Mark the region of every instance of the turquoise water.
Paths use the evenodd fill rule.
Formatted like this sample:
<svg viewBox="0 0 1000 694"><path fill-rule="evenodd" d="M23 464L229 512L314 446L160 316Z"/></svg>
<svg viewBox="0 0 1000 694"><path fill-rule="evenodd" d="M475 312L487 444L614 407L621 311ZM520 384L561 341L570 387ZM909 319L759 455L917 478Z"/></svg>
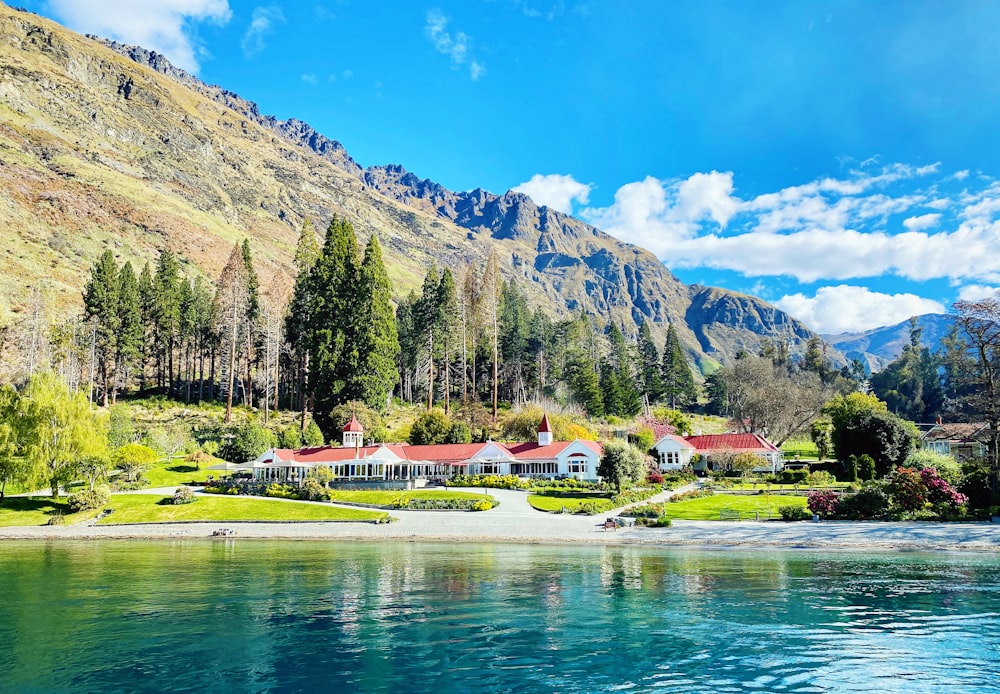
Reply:
<svg viewBox="0 0 1000 694"><path fill-rule="evenodd" d="M1000 561L993 555L865 555L788 552L680 551L657 548L378 543L257 542L237 541L189 542L5 543L0 549L0 692L95 692L144 691L519 692L661 691L678 692L1000 692Z"/></svg>

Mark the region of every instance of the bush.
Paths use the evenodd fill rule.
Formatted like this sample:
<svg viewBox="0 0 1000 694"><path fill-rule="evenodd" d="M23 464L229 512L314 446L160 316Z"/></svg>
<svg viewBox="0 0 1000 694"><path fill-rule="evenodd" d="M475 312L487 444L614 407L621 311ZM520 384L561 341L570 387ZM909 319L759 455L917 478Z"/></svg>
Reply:
<svg viewBox="0 0 1000 694"><path fill-rule="evenodd" d="M834 475L826 471L817 470L819 471L813 471L808 474L807 479L808 484L814 486L829 486L836 481Z"/></svg>
<svg viewBox="0 0 1000 694"><path fill-rule="evenodd" d="M653 484L660 485L664 483L664 478L662 474L658 471L654 471L649 473L646 480L648 484Z"/></svg>
<svg viewBox="0 0 1000 694"><path fill-rule="evenodd" d="M831 490L809 492L807 499L807 505L810 511L814 514L823 517L831 516L836 511L839 501L839 496Z"/></svg>
<svg viewBox="0 0 1000 694"><path fill-rule="evenodd" d="M428 445L446 443L452 428L452 423L446 414L441 409L434 409L419 416L411 426L408 440L411 445Z"/></svg>
<svg viewBox="0 0 1000 694"><path fill-rule="evenodd" d="M47 525L52 526L60 526L66 524L66 519L62 513L55 513L47 520Z"/></svg>
<svg viewBox="0 0 1000 694"><path fill-rule="evenodd" d="M655 520L653 524L654 527L671 527L671 519L667 517L660 517Z"/></svg>
<svg viewBox="0 0 1000 694"><path fill-rule="evenodd" d="M171 501L173 505L182 505L195 502L197 498L189 487L183 486L177 489L173 495Z"/></svg>
<svg viewBox="0 0 1000 694"><path fill-rule="evenodd" d="M309 447L316 447L324 445L324 439L322 431L315 421L310 420L302 434L302 445Z"/></svg>
<svg viewBox="0 0 1000 694"><path fill-rule="evenodd" d="M277 447L285 449L298 449L302 447L302 432L298 425L291 425L280 428L277 434Z"/></svg>
<svg viewBox="0 0 1000 694"><path fill-rule="evenodd" d="M110 492L106 486L98 486L91 490L86 490L78 492L68 497L67 504L67 510L71 513L75 513L87 510L91 510L100 508L107 504L110 498Z"/></svg>
<svg viewBox="0 0 1000 694"><path fill-rule="evenodd" d="M448 435L448 443L457 444L472 443L472 434L468 424L460 421L453 423Z"/></svg>
<svg viewBox="0 0 1000 694"><path fill-rule="evenodd" d="M299 491L299 495L303 500L318 501L325 501L331 498L330 492L320 481L318 477L310 476L303 481Z"/></svg>
<svg viewBox="0 0 1000 694"><path fill-rule="evenodd" d="M516 489L527 488L530 483L524 482L516 476L512 475L498 476L500 475L457 475L445 481L446 487L476 487L487 488Z"/></svg>
<svg viewBox="0 0 1000 694"><path fill-rule="evenodd" d="M800 484L805 482L808 477L809 473L808 469L800 469L796 470L783 470L780 475L780 482L784 484Z"/></svg>
<svg viewBox="0 0 1000 694"><path fill-rule="evenodd" d="M641 427L638 431L628 434L628 440L630 444L641 451L646 452L650 451L656 442L654 438L654 433L652 429L648 427Z"/></svg>
<svg viewBox="0 0 1000 694"><path fill-rule="evenodd" d="M876 481L865 483L856 494L842 496L837 507L837 518L851 520L881 520L887 518L890 511L891 501L884 482Z"/></svg>
<svg viewBox="0 0 1000 694"><path fill-rule="evenodd" d="M264 496L277 498L292 499L299 499L300 497L299 491L295 488L291 486L278 483L269 483L264 490Z"/></svg>
<svg viewBox="0 0 1000 694"><path fill-rule="evenodd" d="M801 521L811 519L811 514L808 509L798 506L787 505L789 506L780 506L778 510L783 521Z"/></svg>
<svg viewBox="0 0 1000 694"><path fill-rule="evenodd" d="M242 463L256 459L267 450L275 446L276 438L273 432L253 422L229 428L225 444L220 448L219 456L228 462Z"/></svg>
<svg viewBox="0 0 1000 694"><path fill-rule="evenodd" d="M492 509L493 505L490 501L486 500L479 500L474 503L471 510L474 511L488 511Z"/></svg>

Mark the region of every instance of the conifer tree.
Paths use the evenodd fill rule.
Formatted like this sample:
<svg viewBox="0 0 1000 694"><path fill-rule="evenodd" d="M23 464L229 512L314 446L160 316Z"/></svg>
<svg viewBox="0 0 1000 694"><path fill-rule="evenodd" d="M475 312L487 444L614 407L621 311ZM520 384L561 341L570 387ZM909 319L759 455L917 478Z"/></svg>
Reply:
<svg viewBox="0 0 1000 694"><path fill-rule="evenodd" d="M450 269L446 268L442 272L437 291L438 317L438 341L441 346L442 364L441 373L443 381L442 388L444 399L444 410L447 415L450 411L451 382L450 378L452 361L456 348L458 327L460 318L456 284Z"/></svg>
<svg viewBox="0 0 1000 694"><path fill-rule="evenodd" d="M636 386L633 374L631 349L617 325L612 323L609 330L609 338L611 345L614 362L615 380L618 390L618 401L613 409L605 402L606 413L630 417L638 414L641 410L641 395Z"/></svg>
<svg viewBox="0 0 1000 694"><path fill-rule="evenodd" d="M358 300L358 331L356 340L358 363L353 375L353 399L361 400L376 410L385 410L397 379L396 361L400 348L391 298L391 285L383 262L381 250L377 237L373 234L366 248L359 275Z"/></svg>
<svg viewBox="0 0 1000 694"><path fill-rule="evenodd" d="M138 280L138 286L141 311L143 319L143 339L139 359L139 387L141 392L146 389L146 367L157 352L155 344L156 328L155 309L156 305L153 273L147 261L140 273Z"/></svg>
<svg viewBox="0 0 1000 694"><path fill-rule="evenodd" d="M680 405L685 405L694 402L696 398L696 390L693 375L689 367L674 326L670 324L667 335L663 352L661 374L664 395L671 407L675 409Z"/></svg>
<svg viewBox="0 0 1000 694"><path fill-rule="evenodd" d="M663 385L660 372L661 368L659 352L653 340L648 321L644 320L640 326L638 343L639 369L643 394L647 397L647 402L657 402L662 396Z"/></svg>
<svg viewBox="0 0 1000 694"><path fill-rule="evenodd" d="M116 342L115 368L123 384L138 362L142 349L144 338L144 322L142 312L142 300L139 283L134 273L131 263L127 262L122 267L118 276L118 336ZM116 400L115 396L117 391L113 387L112 402Z"/></svg>
<svg viewBox="0 0 1000 694"><path fill-rule="evenodd" d="M156 271L153 282L155 337L158 371L158 386L167 388L168 395L174 395L174 351L178 332L180 308L180 281L179 264L176 257L171 251L164 249L159 254Z"/></svg>
<svg viewBox="0 0 1000 694"><path fill-rule="evenodd" d="M306 394L310 352L311 289L310 272L321 254L312 222L306 218L295 251L294 261L297 272L293 292L284 321L284 330L286 339L291 346L296 373L298 408L301 412L300 431L304 431L306 424L307 398Z"/></svg>
<svg viewBox="0 0 1000 694"><path fill-rule="evenodd" d="M261 311L259 291L259 279L254 268L251 250L248 239L244 238L241 248L241 252L245 268L245 279L247 290L247 300L245 333L247 337L245 345L246 351L246 398L248 407L253 407L253 372L257 359L256 355L258 344L261 338Z"/></svg>
<svg viewBox="0 0 1000 694"><path fill-rule="evenodd" d="M113 375L116 344L120 322L118 310L119 297L118 284L118 269L112 252L109 250L104 252L92 270L91 275L84 292L84 302L86 315L93 321L93 339L97 362L99 369L103 405L108 406Z"/></svg>
<svg viewBox="0 0 1000 694"><path fill-rule="evenodd" d="M357 347L355 339L357 332L356 292L359 268L358 247L353 227L347 220L334 217L329 224L321 253L309 274L309 306L307 327L310 353L310 389L314 402L314 418L328 440L337 434L332 430L329 415L334 407L350 399L348 389L350 375L357 366Z"/></svg>

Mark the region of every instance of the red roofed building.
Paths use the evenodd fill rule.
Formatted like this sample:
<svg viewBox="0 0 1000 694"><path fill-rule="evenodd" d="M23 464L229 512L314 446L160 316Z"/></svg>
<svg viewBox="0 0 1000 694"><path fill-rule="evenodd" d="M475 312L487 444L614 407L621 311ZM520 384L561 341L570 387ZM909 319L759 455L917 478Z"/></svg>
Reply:
<svg viewBox="0 0 1000 694"><path fill-rule="evenodd" d="M762 436L748 433L726 433L728 434L700 435L682 437L671 435L664 436L654 446L661 470L676 470L689 465L697 472L721 469L726 466L734 455L742 453L750 453L762 459L760 469L775 473L783 468L783 456L779 448Z"/></svg>
<svg viewBox="0 0 1000 694"><path fill-rule="evenodd" d="M450 477L456 474L488 474L547 477L561 476L597 480L597 469L602 449L599 443L579 439L571 442L554 442L547 416L542 417L536 442L508 443L493 442L461 444L413 445L404 444L360 445L364 430L354 417L344 428L342 448L328 446L295 450L285 449L270 449L253 462L254 478L278 481L301 481L314 467L330 468L336 482L383 483L395 486L421 486L429 479Z"/></svg>

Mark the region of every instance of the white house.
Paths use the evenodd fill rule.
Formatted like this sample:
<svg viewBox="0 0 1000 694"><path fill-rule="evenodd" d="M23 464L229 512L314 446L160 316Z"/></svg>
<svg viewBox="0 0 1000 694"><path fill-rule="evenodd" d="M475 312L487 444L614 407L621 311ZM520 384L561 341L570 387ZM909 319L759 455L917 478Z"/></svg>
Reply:
<svg viewBox="0 0 1000 694"><path fill-rule="evenodd" d="M677 470L690 464L696 473L719 469L734 455L742 453L751 453L761 459L761 466L756 470L774 473L783 469L783 455L779 448L762 436L756 434L736 433L687 436L665 435L654 446L660 469L664 471Z"/></svg>
<svg viewBox="0 0 1000 694"><path fill-rule="evenodd" d="M422 445L392 444L362 446L363 429L354 417L343 430L343 446L297 449L270 449L253 462L254 478L281 481L300 481L313 469L320 466L330 468L336 482L413 482L417 486L431 478L446 478L458 474L488 474L547 477L569 477L595 481L602 448L599 443L580 439L571 442L555 441L546 414L539 425L537 440L533 442L515 443L487 442L483 443Z"/></svg>

